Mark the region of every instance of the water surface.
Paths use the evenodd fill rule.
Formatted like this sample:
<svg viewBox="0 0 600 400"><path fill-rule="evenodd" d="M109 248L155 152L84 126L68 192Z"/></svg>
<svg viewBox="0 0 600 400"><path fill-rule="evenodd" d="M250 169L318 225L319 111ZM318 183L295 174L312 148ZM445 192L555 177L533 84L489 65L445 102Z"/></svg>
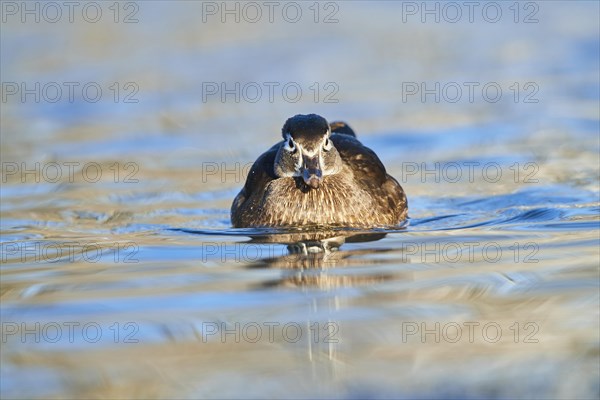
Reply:
<svg viewBox="0 0 600 400"><path fill-rule="evenodd" d="M402 2L339 2L338 23L315 23L308 17L293 25L284 20L234 23L211 19L202 23L202 2L140 2L136 24L115 24L109 17L97 23L22 23L16 18L2 24L2 82L97 82L105 91L99 102L62 99L55 103L11 96L1 104L2 140L1 394L3 398L566 398L596 398L599 394L599 105L598 4L593 2L539 2L536 23L515 23L507 2L499 23L402 19ZM276 141L285 118L306 111L348 121L365 144L375 150L409 195L410 223L395 230L278 231L230 228L229 207L244 181L248 165ZM262 82L297 83L305 92L295 104L280 97L255 102L201 98L205 82ZM473 100L413 96L403 99L403 84L495 83L503 89L503 98L493 103L478 95ZM336 83L338 103L324 103L323 90L316 102L309 86ZM126 82L138 84L137 103L122 101ZM122 92L116 103L109 86L118 81ZM510 87L518 82L518 102Z"/></svg>

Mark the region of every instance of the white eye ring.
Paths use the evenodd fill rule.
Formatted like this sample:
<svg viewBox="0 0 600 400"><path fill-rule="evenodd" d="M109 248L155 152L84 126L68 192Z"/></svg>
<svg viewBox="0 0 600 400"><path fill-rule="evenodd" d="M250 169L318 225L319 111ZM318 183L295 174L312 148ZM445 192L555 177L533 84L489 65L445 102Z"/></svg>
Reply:
<svg viewBox="0 0 600 400"><path fill-rule="evenodd" d="M293 152L297 149L296 148L295 144L291 136L288 136L284 147L287 151L292 152Z"/></svg>
<svg viewBox="0 0 600 400"><path fill-rule="evenodd" d="M331 150L332 146L332 144L331 140L327 137L324 141L323 148L326 152L327 151Z"/></svg>

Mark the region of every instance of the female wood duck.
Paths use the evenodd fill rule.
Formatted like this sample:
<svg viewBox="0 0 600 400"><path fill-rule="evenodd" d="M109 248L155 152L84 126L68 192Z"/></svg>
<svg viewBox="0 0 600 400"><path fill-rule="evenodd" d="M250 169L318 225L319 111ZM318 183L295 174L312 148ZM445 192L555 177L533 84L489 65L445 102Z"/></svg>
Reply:
<svg viewBox="0 0 600 400"><path fill-rule="evenodd" d="M323 117L315 114L293 116L287 120L282 129L283 140L272 147L255 161L248 175L245 185L233 202L231 210L231 220L234 227L295 227L318 226L371 227L393 226L405 220L408 212L406 195L398 182L386 172L385 168L375 153L358 141L353 130L343 122L328 123Z"/></svg>

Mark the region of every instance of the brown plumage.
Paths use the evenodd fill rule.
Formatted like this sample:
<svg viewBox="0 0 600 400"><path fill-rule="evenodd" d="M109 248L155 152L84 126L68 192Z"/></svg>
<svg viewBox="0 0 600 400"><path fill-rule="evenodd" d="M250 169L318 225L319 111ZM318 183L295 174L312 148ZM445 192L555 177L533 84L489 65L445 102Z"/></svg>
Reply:
<svg viewBox="0 0 600 400"><path fill-rule="evenodd" d="M348 125L342 122L327 123L325 119L315 114L295 116L287 120L281 132L284 139L259 157L251 168L244 187L232 203L231 218L234 227L294 227L317 226L374 227L394 226L407 218L407 199L401 186L394 178L387 174L385 168L375 153L357 140L353 131Z"/></svg>

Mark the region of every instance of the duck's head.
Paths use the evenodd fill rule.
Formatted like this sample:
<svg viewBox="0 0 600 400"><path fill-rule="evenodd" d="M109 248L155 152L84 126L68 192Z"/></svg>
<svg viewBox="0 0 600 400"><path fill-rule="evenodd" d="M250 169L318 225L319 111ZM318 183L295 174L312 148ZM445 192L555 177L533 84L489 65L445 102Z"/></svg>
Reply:
<svg viewBox="0 0 600 400"><path fill-rule="evenodd" d="M330 139L331 131L329 124L323 117L315 114L302 115L300 114L288 119L282 128L283 144L278 151L275 160L274 171L278 177L301 177L310 188L317 189L325 176L337 173L341 170L341 157Z"/></svg>

